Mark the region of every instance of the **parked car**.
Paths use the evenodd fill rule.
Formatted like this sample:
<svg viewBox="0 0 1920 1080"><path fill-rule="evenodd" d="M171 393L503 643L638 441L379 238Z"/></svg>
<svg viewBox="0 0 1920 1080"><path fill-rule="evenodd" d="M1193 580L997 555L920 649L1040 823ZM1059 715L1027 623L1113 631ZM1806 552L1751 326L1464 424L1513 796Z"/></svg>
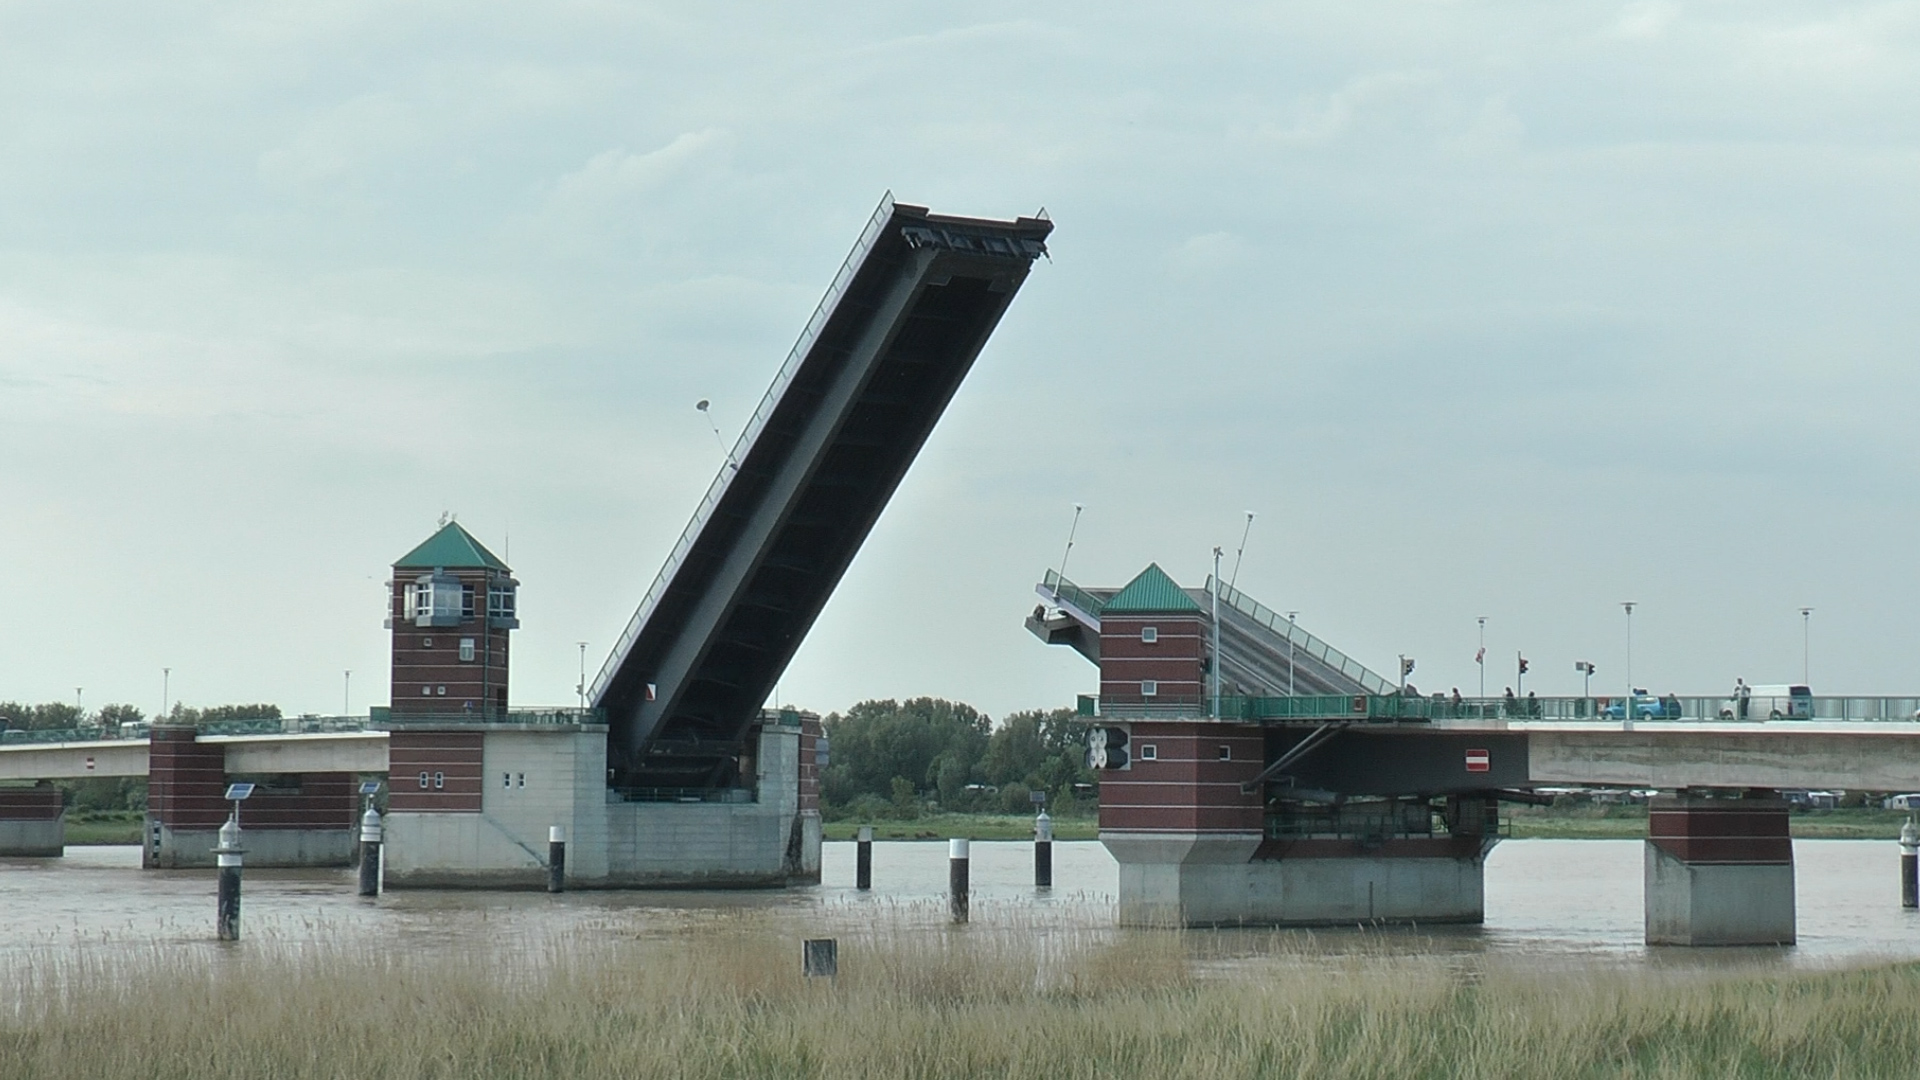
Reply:
<svg viewBox="0 0 1920 1080"><path fill-rule="evenodd" d="M1676 696L1654 697L1644 689L1636 688L1632 700L1632 716L1636 719L1678 719L1681 715L1681 705ZM1599 710L1601 716L1613 719L1624 719L1627 715L1627 698L1605 699Z"/></svg>
<svg viewBox="0 0 1920 1080"><path fill-rule="evenodd" d="M1883 801L1883 809L1913 812L1920 812L1920 793L1894 794Z"/></svg>

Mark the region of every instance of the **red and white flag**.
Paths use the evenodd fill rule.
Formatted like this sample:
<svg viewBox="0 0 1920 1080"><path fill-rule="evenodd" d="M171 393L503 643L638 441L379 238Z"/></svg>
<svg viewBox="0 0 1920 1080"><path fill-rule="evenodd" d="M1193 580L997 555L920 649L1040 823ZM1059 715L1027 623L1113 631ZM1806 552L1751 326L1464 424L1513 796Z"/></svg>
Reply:
<svg viewBox="0 0 1920 1080"><path fill-rule="evenodd" d="M1484 665L1485 650L1484 647L1480 647L1476 652L1475 663Z"/></svg>

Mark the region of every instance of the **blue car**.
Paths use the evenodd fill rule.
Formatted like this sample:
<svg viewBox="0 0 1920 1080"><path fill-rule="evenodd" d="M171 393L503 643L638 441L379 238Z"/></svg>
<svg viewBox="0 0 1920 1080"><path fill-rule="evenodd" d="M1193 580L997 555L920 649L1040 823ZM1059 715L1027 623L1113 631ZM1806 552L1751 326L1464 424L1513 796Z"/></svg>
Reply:
<svg viewBox="0 0 1920 1080"><path fill-rule="evenodd" d="M1676 697L1661 698L1652 696L1641 690L1636 690L1632 700L1633 719L1678 719L1681 715L1680 703ZM1617 698L1609 700L1599 711L1600 716L1612 719L1626 719L1627 700Z"/></svg>

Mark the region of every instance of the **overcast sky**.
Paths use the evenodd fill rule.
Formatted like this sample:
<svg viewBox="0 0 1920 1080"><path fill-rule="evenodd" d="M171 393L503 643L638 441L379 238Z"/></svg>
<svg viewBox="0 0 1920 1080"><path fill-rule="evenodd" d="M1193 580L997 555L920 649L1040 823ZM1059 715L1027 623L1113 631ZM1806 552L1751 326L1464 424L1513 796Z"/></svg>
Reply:
<svg viewBox="0 0 1920 1080"><path fill-rule="evenodd" d="M1021 629L1041 573L1059 561L1076 501L1086 504L1068 575L1089 585L1120 585L1152 560L1192 587L1256 511L1239 585L1387 676L1405 652L1423 689L1476 688L1476 616L1487 616L1488 690L1499 693L1524 649L1539 693L1577 693L1576 659L1598 664L1596 691L1625 687L1625 600L1634 600L1633 681L1681 694L1799 678L1806 605L1816 692L1919 692L1920 266L1920 4L1400 3L1180 4L1159 15L1088 4L334 4L0 5L0 698L160 705L163 666L188 704L262 700L327 714L387 701L387 568L450 511L516 568L523 623L512 644L515 704L564 703L611 646L723 458L694 401L706 397L731 443L883 191L942 212L1008 217L1047 208L1053 241L787 674L780 697L825 712L867 697L941 695L991 712L1062 705L1097 686L1093 667Z"/></svg>

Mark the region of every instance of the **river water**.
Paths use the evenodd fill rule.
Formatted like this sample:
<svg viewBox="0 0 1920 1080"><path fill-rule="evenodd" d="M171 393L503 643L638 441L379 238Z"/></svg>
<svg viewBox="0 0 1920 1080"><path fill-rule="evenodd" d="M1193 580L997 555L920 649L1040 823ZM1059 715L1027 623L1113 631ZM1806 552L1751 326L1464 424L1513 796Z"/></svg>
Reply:
<svg viewBox="0 0 1920 1080"><path fill-rule="evenodd" d="M1573 964L1717 968L1731 963L1778 967L1818 967L1920 956L1920 915L1900 908L1897 846L1890 841L1795 841L1799 944L1785 949L1648 949L1642 939L1642 842L1637 840L1508 840L1492 851L1486 866L1484 926L1296 931L1240 930L1199 932L1210 956L1254 960L1310 946L1316 953L1391 953L1498 958L1547 968ZM826 843L821 886L771 891L574 892L559 896L525 892L391 892L373 902L355 897L352 870L248 870L243 894L244 938L285 945L319 941L422 948L455 948L509 940L563 940L575 931L614 928L641 935L667 934L743 911L764 911L808 934L855 934L877 925L910 932L946 928L947 849L942 843L877 842L873 892L854 891L854 844ZM60 859L0 859L0 956L65 948L106 949L204 943L213 937L213 871L142 871L139 847L73 847ZM1113 922L1117 866L1097 841L1054 844L1054 890L1033 889L1031 844L1011 841L972 844L973 921L969 932L1102 934Z"/></svg>

